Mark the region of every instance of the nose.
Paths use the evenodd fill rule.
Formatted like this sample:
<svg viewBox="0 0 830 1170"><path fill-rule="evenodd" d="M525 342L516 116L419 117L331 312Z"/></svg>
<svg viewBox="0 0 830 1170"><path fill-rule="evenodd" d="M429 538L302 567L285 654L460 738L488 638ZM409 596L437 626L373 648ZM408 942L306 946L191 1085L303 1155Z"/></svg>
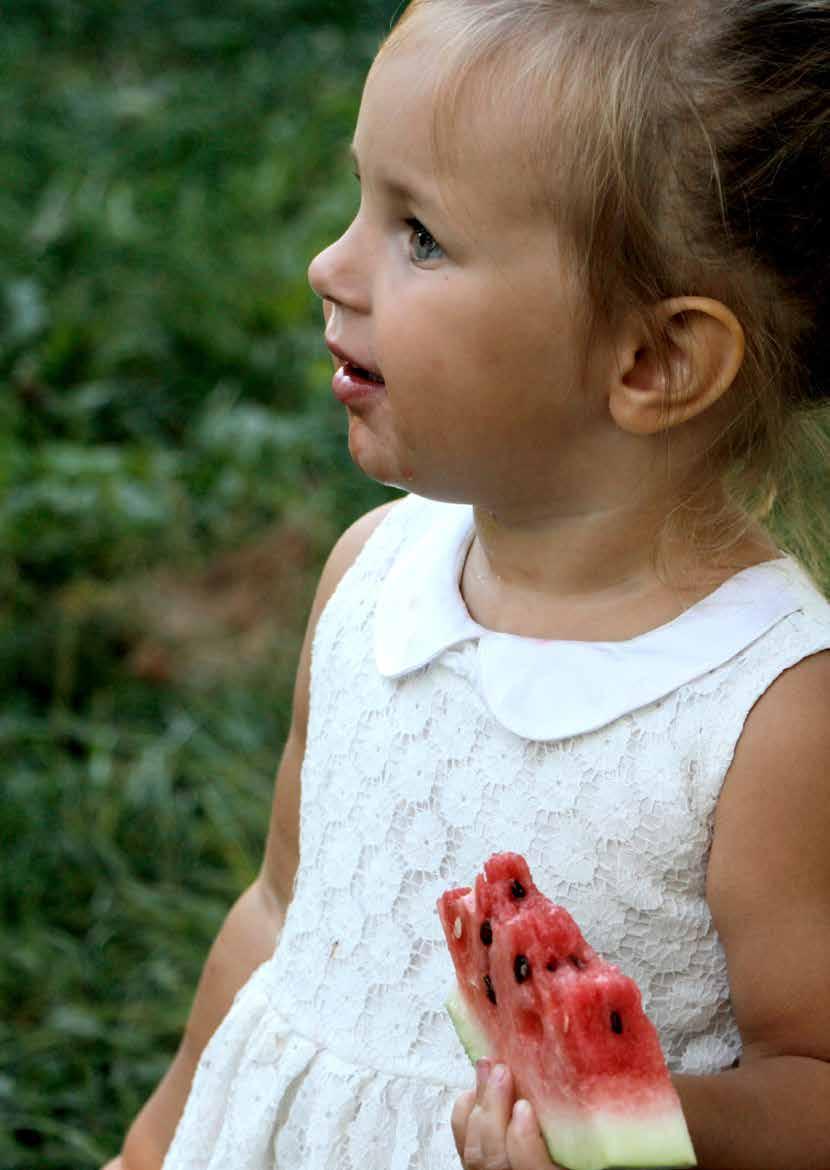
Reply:
<svg viewBox="0 0 830 1170"><path fill-rule="evenodd" d="M357 218L341 237L317 255L312 261L308 270L309 283L316 294L323 300L360 312L368 312L369 302L367 271L367 249L358 246L359 226Z"/></svg>

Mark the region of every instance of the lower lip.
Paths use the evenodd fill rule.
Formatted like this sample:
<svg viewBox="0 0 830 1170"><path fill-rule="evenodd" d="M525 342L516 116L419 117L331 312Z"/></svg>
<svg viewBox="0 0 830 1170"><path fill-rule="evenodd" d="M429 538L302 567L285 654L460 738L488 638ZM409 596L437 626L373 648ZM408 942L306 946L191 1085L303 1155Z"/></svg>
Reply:
<svg viewBox="0 0 830 1170"><path fill-rule="evenodd" d="M384 383L379 383L360 377L347 371L342 367L335 372L332 382L332 389L336 398L345 405L354 405L360 402L366 402L385 395L386 387Z"/></svg>

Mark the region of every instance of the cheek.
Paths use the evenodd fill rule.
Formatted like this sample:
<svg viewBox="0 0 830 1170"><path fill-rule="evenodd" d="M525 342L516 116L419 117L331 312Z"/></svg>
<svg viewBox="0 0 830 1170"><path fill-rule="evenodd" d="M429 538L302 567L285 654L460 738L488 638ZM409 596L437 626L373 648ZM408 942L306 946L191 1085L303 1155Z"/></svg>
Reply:
<svg viewBox="0 0 830 1170"><path fill-rule="evenodd" d="M484 297L472 290L455 313L447 310L441 332L455 353L466 352L483 378L528 380L538 384L540 379L548 386L565 375L572 377L575 366L576 333L559 305L551 303L551 288L532 285L525 295L515 295L505 287Z"/></svg>
<svg viewBox="0 0 830 1170"><path fill-rule="evenodd" d="M451 403L450 391L468 365L465 355L459 355L455 346L435 328L414 328L410 320L409 329L406 324L399 328L395 343L388 349L385 364L381 356L379 360L387 380L390 403L404 416L411 415L419 417L428 411L439 411Z"/></svg>
<svg viewBox="0 0 830 1170"><path fill-rule="evenodd" d="M505 282L494 286L472 279L425 288L422 295L384 299L389 311L376 319L378 359L390 382L390 399L400 415L433 413L436 420L459 410L486 413L503 409L508 394L517 413L525 417L539 411L551 393L557 394L577 381L576 332L559 305L550 305L551 285L529 283L520 296L511 294Z"/></svg>

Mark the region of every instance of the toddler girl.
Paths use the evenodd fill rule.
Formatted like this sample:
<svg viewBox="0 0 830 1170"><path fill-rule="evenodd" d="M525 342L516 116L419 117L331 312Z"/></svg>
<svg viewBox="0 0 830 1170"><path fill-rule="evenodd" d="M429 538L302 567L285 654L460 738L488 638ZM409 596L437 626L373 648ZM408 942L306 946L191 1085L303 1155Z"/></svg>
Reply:
<svg viewBox="0 0 830 1170"><path fill-rule="evenodd" d="M818 1170L830 1166L830 723L830 605L745 508L783 483L799 426L827 392L830 16L828 0L414 0L378 55L366 85L352 149L363 192L355 222L311 264L310 282L324 301L336 394L348 412L350 454L363 472L408 494L360 520L335 546L313 604L261 876L231 911L207 962L186 1033L172 1067L132 1127L118 1166L175 1170L542 1170L550 1165L531 1110L514 1100L510 1071L480 1066L477 1089L442 1005L454 977L434 905L444 888L469 881L493 851L524 853L541 889L572 911L591 944L638 982L675 1078L699 1162L707 1170Z"/></svg>

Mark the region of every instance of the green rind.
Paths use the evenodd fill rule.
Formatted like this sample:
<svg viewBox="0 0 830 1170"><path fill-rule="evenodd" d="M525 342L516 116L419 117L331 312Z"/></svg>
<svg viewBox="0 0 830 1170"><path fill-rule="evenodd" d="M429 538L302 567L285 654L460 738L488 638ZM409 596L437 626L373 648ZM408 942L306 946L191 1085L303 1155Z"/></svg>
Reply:
<svg viewBox="0 0 830 1170"><path fill-rule="evenodd" d="M680 1105L660 1116L630 1118L595 1108L585 1117L550 1114L543 1121L540 1117L540 1126L552 1160L569 1170L673 1170L696 1166L696 1160Z"/></svg>
<svg viewBox="0 0 830 1170"><path fill-rule="evenodd" d="M472 1064L475 1065L478 1060L489 1058L491 1054L491 1050L488 1039L485 1034L478 1026L463 1001L460 991L456 988L446 1002L446 1007L457 1034Z"/></svg>
<svg viewBox="0 0 830 1170"><path fill-rule="evenodd" d="M540 1127L552 1160L567 1170L674 1170L696 1166L696 1159L679 1101L677 1107L645 1121L641 1118L632 1119L607 1110L592 1109L589 1115L575 1116L564 1109L550 1111L540 1118ZM491 1048L487 1037L466 1006L460 991L457 987L445 1003L456 1032L471 1062L491 1057Z"/></svg>

